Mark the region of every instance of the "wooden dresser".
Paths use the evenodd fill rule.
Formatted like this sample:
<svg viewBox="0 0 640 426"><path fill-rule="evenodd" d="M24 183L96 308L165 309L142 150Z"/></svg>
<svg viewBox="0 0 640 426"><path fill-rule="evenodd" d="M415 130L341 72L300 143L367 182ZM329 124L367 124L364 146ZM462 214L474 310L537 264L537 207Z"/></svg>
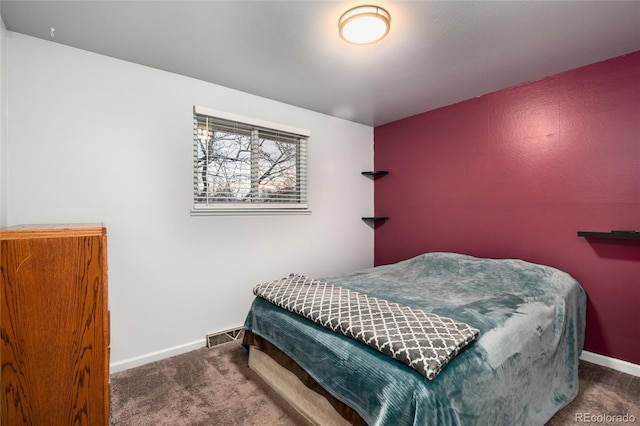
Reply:
<svg viewBox="0 0 640 426"><path fill-rule="evenodd" d="M0 258L1 286L0 290L1 372L1 410L0 425L107 425L109 417L109 318L107 292L107 242L106 229L101 225L38 225L34 226L17 226L0 229Z"/></svg>

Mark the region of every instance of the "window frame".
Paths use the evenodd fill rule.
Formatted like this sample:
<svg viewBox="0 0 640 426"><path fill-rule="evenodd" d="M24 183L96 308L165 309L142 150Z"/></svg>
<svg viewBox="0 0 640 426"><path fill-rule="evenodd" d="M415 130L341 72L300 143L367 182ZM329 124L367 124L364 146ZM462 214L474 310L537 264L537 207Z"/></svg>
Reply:
<svg viewBox="0 0 640 426"><path fill-rule="evenodd" d="M309 130L217 110L199 106L193 106L193 166L192 170L194 182L191 216L225 215L303 214L310 214L308 195L308 167L306 155L308 151ZM197 203L198 167L198 136L197 128L198 120L196 115L211 117L217 121L224 121L226 125L238 125L244 128L251 127L251 132L272 132L285 134L288 138L294 136L299 139L298 150L304 151L304 155L296 157L296 166L303 176L300 191L303 201L298 203L258 202L239 202ZM252 160L251 174L253 177L255 164ZM256 183L252 181L252 186Z"/></svg>

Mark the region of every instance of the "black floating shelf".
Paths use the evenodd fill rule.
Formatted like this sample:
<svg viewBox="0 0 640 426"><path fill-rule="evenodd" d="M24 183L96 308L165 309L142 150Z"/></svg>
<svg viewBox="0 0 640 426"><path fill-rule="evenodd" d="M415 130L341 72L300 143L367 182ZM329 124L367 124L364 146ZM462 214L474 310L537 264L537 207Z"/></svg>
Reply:
<svg viewBox="0 0 640 426"><path fill-rule="evenodd" d="M373 171L364 171L360 173L365 176L372 177L374 178L383 176L388 174L389 172L385 170L377 170Z"/></svg>
<svg viewBox="0 0 640 426"><path fill-rule="evenodd" d="M379 225L389 220L389 216L374 216L370 217L362 217L362 220L374 226L374 227Z"/></svg>
<svg viewBox="0 0 640 426"><path fill-rule="evenodd" d="M640 240L640 231L634 230L612 230L614 231L606 232L584 231L577 231L577 235L580 237L593 238L618 239L633 240Z"/></svg>

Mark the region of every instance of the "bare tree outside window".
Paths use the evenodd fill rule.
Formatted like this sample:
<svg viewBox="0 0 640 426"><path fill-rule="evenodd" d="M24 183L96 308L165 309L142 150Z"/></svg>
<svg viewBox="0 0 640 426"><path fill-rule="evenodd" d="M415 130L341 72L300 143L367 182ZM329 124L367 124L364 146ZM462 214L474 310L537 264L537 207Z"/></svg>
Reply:
<svg viewBox="0 0 640 426"><path fill-rule="evenodd" d="M306 137L270 129L266 129L198 114L194 114L194 207L203 206L223 207L231 205L235 206L266 207L306 208Z"/></svg>

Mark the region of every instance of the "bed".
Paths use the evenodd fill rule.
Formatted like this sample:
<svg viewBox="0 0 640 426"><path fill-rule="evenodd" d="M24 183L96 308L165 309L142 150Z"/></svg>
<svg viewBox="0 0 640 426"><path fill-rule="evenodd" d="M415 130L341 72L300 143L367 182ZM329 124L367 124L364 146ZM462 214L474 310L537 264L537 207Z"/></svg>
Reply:
<svg viewBox="0 0 640 426"><path fill-rule="evenodd" d="M431 380L415 369L359 341L336 332L260 297L255 298L246 319L244 343L250 350L250 365L316 424L347 423L377 425L475 425L498 424L543 425L559 410L573 400L578 392L578 358L583 347L587 296L579 283L566 273L554 268L513 259L484 259L456 253L426 253L407 260L332 277L319 278L324 282L352 291L449 318L474 327L479 331L477 338L462 349Z"/></svg>

